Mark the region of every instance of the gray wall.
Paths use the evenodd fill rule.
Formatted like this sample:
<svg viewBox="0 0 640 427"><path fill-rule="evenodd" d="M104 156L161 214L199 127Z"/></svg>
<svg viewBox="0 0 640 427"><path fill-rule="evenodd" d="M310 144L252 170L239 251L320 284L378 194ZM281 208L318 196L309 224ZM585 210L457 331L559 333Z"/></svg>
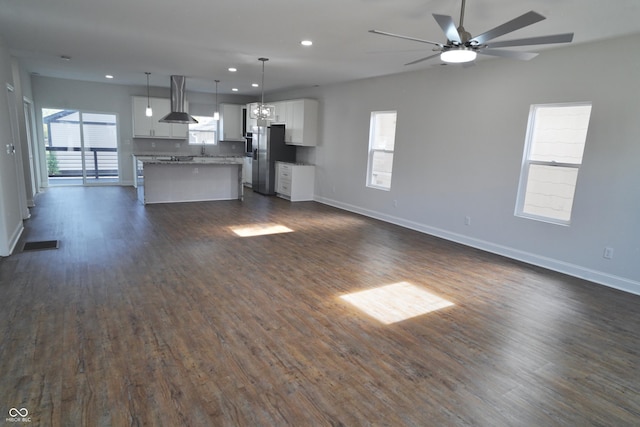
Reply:
<svg viewBox="0 0 640 427"><path fill-rule="evenodd" d="M146 86L127 86L109 83L98 83L33 76L32 87L35 99L37 122L42 123L42 108L65 108L96 112L116 113L118 117L119 144L121 183L125 185L133 185L133 170L131 160L131 153L150 153L197 154L200 147L190 147L186 141L154 139L132 139L132 96L146 96ZM215 108L215 95L209 94L188 92L189 112L195 115L212 115ZM218 147L207 147L207 154L229 153L240 154L245 150L242 144L221 143ZM234 95L218 95L219 103L228 103L243 104L251 102L256 98ZM169 98L169 88L150 87L150 96ZM41 126L38 126L38 137L42 147L44 143ZM42 185L47 186L45 181Z"/></svg>
<svg viewBox="0 0 640 427"><path fill-rule="evenodd" d="M636 82L640 72L640 50L627 48L640 43L640 34L623 39L593 44L576 45L545 51L532 61L524 62L497 59L483 62L474 67L439 66L425 70L319 88L279 93L270 100L310 97L320 100L321 142L312 155L317 165L316 200L497 253L640 294L640 141L640 85ZM562 226L515 217L514 212L530 104L591 101L593 108L582 168L579 173L571 226ZM392 191L371 190L365 186L370 112L376 110L398 110ZM611 261L603 258L604 246L615 248ZM464 225L465 216L471 216L471 226Z"/></svg>
<svg viewBox="0 0 640 427"><path fill-rule="evenodd" d="M612 41L571 46L545 51L531 62L489 60L467 69L449 66L329 86L271 94L267 101L308 97L320 100L320 145L298 153L299 160L313 161L317 165L316 197L318 201L594 281L640 294L640 227L637 220L640 209L640 174L637 164L640 157L640 87L635 80L640 73L640 50L627 48L640 43L640 34ZM530 104L591 100L593 108L583 163L578 180L571 226L562 226L515 217L514 212ZM149 143L131 142L131 95L145 95L145 88L79 82L37 77L33 79L33 91L38 111L45 106L119 112L122 158L136 150L148 151ZM371 110L398 110L398 122L392 191L373 190L365 187L369 121ZM203 114L213 103L213 95L193 93L189 98L194 114ZM602 257L605 246L614 248L614 259L607 260ZM151 96L168 96L167 89L153 88ZM463 224L466 216L471 216L471 226ZM173 150L172 146L158 146L158 150ZM220 102L234 102L221 97Z"/></svg>

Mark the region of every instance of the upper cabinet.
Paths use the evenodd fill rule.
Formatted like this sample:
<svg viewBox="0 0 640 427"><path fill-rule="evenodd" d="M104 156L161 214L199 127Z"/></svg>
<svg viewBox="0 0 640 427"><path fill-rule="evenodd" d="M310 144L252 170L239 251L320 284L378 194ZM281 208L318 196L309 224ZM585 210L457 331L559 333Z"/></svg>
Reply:
<svg viewBox="0 0 640 427"><path fill-rule="evenodd" d="M255 118L251 118L252 113L251 112L257 109L258 105L258 103L252 103L246 105L246 131L248 132L252 132L252 127L257 126L257 119Z"/></svg>
<svg viewBox="0 0 640 427"><path fill-rule="evenodd" d="M242 105L230 104L224 104L220 104L220 118L218 124L218 137L219 141L242 141L244 140L242 132Z"/></svg>
<svg viewBox="0 0 640 427"><path fill-rule="evenodd" d="M300 99L288 101L289 105L286 111L288 112L286 127L290 129L290 140L288 142L294 145L307 146L316 146L317 143L318 101L310 99Z"/></svg>
<svg viewBox="0 0 640 427"><path fill-rule="evenodd" d="M289 110L291 101L280 101L271 103L270 104L274 106L274 118L273 123L280 124L282 123L287 124L287 120L290 118L290 114Z"/></svg>
<svg viewBox="0 0 640 427"><path fill-rule="evenodd" d="M318 101L310 99L298 99L294 100L281 101L273 103L275 107L275 114L274 123L285 123L285 142L290 145L307 146L315 146L317 143L317 129Z"/></svg>
<svg viewBox="0 0 640 427"><path fill-rule="evenodd" d="M188 139L188 124L163 123L158 121L170 112L170 100L163 98L149 98L149 103L153 112L153 117L146 117L147 97L132 97L133 123L133 138L184 139Z"/></svg>

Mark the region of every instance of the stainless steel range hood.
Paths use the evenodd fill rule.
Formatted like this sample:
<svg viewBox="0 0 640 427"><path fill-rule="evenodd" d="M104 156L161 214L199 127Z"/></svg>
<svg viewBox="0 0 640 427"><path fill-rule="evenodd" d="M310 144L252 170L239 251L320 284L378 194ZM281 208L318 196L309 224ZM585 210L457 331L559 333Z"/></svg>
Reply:
<svg viewBox="0 0 640 427"><path fill-rule="evenodd" d="M160 120L160 122L185 124L192 123L199 123L185 111L185 90L186 80L184 76L179 76L173 75L171 78L171 112Z"/></svg>

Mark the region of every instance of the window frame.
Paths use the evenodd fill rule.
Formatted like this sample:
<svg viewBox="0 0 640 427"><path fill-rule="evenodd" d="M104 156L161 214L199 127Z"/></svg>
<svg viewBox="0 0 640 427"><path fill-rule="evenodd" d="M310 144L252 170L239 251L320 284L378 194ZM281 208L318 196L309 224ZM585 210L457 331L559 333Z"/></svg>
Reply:
<svg viewBox="0 0 640 427"><path fill-rule="evenodd" d="M395 155L395 140L397 129L397 117L398 115L397 110L384 110L380 111L371 111L370 116L367 166L366 187L386 191L391 191L391 177L390 180L389 187L378 185L373 182L373 161L375 153L377 152ZM376 117L382 114L394 114L395 116L396 123L394 127L394 149L392 150L374 148L375 136ZM392 163L390 175L393 176L393 160Z"/></svg>
<svg viewBox="0 0 640 427"><path fill-rule="evenodd" d="M212 121L215 121L216 125L215 129L211 131L214 135L213 142L209 143L205 142L206 143L198 142L191 142L191 132L206 132L208 131L194 130L191 129L191 124L188 125L188 135L187 144L190 146L214 146L218 145L218 120L212 119ZM203 118L211 118L211 116L198 116L194 115L193 117L200 122L194 126L198 125L202 122L198 118L202 119Z"/></svg>
<svg viewBox="0 0 640 427"><path fill-rule="evenodd" d="M569 163L553 161L530 160L532 153L536 114L538 110L544 108L573 107L588 106L592 109L593 107L592 102L571 102L561 103L531 104L530 109L523 153L522 163L516 203L515 216L528 219L564 226L569 226L571 223L571 218L573 214L573 206L577 189L577 181L580 169L583 163L584 151L588 134L588 130L591 120L591 114L589 117L582 156L579 163ZM576 169L576 183L571 201L572 208L568 220L529 213L524 211L529 181L530 170L532 165L539 166L547 166L568 169Z"/></svg>

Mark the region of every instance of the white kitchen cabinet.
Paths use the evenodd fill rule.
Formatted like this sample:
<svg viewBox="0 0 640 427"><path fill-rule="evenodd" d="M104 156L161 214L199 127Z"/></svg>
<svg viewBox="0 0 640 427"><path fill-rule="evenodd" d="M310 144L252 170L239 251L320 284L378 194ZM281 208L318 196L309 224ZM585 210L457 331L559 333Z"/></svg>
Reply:
<svg viewBox="0 0 640 427"><path fill-rule="evenodd" d="M301 146L317 146L318 118L318 101L311 99L295 99L268 103L275 107L275 112L274 119L271 123L285 124L285 141L287 144ZM255 104L250 104L248 108L250 110ZM248 128L250 128L249 121L247 119Z"/></svg>
<svg viewBox="0 0 640 427"><path fill-rule="evenodd" d="M161 98L149 98L149 103L153 112L153 117L146 117L147 97L132 97L133 125L133 138L184 139L188 138L188 124L163 123L158 121L170 112L171 108L169 99Z"/></svg>
<svg viewBox="0 0 640 427"><path fill-rule="evenodd" d="M293 116L292 101L280 101L272 104L275 106L275 118L273 123L281 123L285 124L285 139L284 137L286 143L291 143L292 139L292 126L294 121Z"/></svg>
<svg viewBox="0 0 640 427"><path fill-rule="evenodd" d="M274 106L274 119L272 123L280 124L284 123L285 124L287 123L288 115L288 105L289 101L280 101L271 103L270 104Z"/></svg>
<svg viewBox="0 0 640 427"><path fill-rule="evenodd" d="M218 137L219 141L244 141L242 130L242 105L230 104L220 104L220 118L218 124Z"/></svg>
<svg viewBox="0 0 640 427"><path fill-rule="evenodd" d="M252 187L252 182L253 178L252 173L252 157L248 156L243 159L243 184L248 187Z"/></svg>
<svg viewBox="0 0 640 427"><path fill-rule="evenodd" d="M251 118L251 112L258 108L258 103L252 103L246 105L246 131L248 132L252 132L252 128L253 126L257 126L257 119L255 118Z"/></svg>
<svg viewBox="0 0 640 427"><path fill-rule="evenodd" d="M276 162L276 192L277 196L293 201L309 201L313 200L314 194L315 166L311 165L301 165L283 162Z"/></svg>
<svg viewBox="0 0 640 427"><path fill-rule="evenodd" d="M288 102L286 126L289 130L289 139L285 138L285 142L293 145L304 146L316 146L317 142L318 101L310 99L297 99Z"/></svg>

